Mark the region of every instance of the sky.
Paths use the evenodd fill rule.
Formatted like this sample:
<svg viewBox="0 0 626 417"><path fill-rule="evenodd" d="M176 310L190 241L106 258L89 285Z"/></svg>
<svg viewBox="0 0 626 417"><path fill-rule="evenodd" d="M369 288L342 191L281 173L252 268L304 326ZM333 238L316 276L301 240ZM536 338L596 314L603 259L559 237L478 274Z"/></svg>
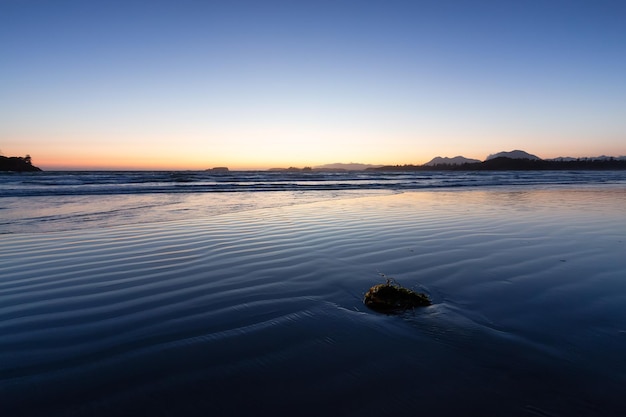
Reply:
<svg viewBox="0 0 626 417"><path fill-rule="evenodd" d="M571 156L626 155L626 1L484 1L339 1L200 1L0 0L0 153L6 156L32 155L33 163L43 169L203 169L220 166L238 169L315 166L329 163L422 164L437 156L462 156L483 160L491 153L521 149L544 158Z"/></svg>

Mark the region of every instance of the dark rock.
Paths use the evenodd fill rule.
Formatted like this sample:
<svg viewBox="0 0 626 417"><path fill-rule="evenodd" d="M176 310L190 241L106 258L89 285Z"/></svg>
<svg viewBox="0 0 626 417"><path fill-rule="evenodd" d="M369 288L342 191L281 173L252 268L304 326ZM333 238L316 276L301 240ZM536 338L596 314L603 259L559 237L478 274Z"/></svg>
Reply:
<svg viewBox="0 0 626 417"><path fill-rule="evenodd" d="M402 287L388 278L386 284L379 284L371 287L365 295L363 302L369 308L375 311L387 314L398 314L410 309L413 309L417 307L428 306L432 304L427 295Z"/></svg>

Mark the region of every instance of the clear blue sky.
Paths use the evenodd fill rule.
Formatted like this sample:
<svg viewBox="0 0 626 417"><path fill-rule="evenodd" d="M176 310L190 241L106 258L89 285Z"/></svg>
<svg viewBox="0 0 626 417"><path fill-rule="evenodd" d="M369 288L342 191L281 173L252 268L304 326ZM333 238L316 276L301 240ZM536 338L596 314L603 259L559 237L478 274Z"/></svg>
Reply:
<svg viewBox="0 0 626 417"><path fill-rule="evenodd" d="M4 155L32 154L34 163L44 168L206 168L218 165L246 168L349 162L396 164L426 162L433 157L462 155L480 159L502 150L522 149L543 157L613 155L626 155L626 1L314 1L63 1L0 0L0 149Z"/></svg>

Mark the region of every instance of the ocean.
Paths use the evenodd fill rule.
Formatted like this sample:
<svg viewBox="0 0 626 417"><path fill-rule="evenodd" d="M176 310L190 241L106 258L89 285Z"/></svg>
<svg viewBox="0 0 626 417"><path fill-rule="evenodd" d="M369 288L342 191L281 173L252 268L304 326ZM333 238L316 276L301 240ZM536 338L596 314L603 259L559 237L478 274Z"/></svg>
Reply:
<svg viewBox="0 0 626 417"><path fill-rule="evenodd" d="M442 416L626 416L626 277L626 171L458 172L266 172L83 172L1 173L0 181L0 414L4 416L241 416L258 415L413 416L423 414ZM363 297L368 288L391 277L404 286L427 294L434 304L396 315L381 314L364 307Z"/></svg>
<svg viewBox="0 0 626 417"><path fill-rule="evenodd" d="M128 172L106 171L70 172L0 173L0 234L11 233L57 231L205 217L234 212L291 205L333 199L397 193L409 191L487 189L518 189L525 188L622 186L626 184L626 171L516 171L468 172L386 172L368 171L346 172L294 171L250 171L228 172L194 171L132 171Z"/></svg>

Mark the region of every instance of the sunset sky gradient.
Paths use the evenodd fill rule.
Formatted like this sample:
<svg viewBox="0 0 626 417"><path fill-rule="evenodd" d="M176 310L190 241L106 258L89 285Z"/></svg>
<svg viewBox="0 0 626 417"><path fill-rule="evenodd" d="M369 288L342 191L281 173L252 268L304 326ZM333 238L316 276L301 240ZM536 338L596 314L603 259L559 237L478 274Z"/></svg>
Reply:
<svg viewBox="0 0 626 417"><path fill-rule="evenodd" d="M64 1L0 0L0 150L4 156L32 155L34 164L46 169L203 169L217 166L252 169L345 162L380 164L422 164L436 156L463 156L480 159L498 151L522 149L544 158L568 156L626 155L626 3L622 1L314 1Z"/></svg>

